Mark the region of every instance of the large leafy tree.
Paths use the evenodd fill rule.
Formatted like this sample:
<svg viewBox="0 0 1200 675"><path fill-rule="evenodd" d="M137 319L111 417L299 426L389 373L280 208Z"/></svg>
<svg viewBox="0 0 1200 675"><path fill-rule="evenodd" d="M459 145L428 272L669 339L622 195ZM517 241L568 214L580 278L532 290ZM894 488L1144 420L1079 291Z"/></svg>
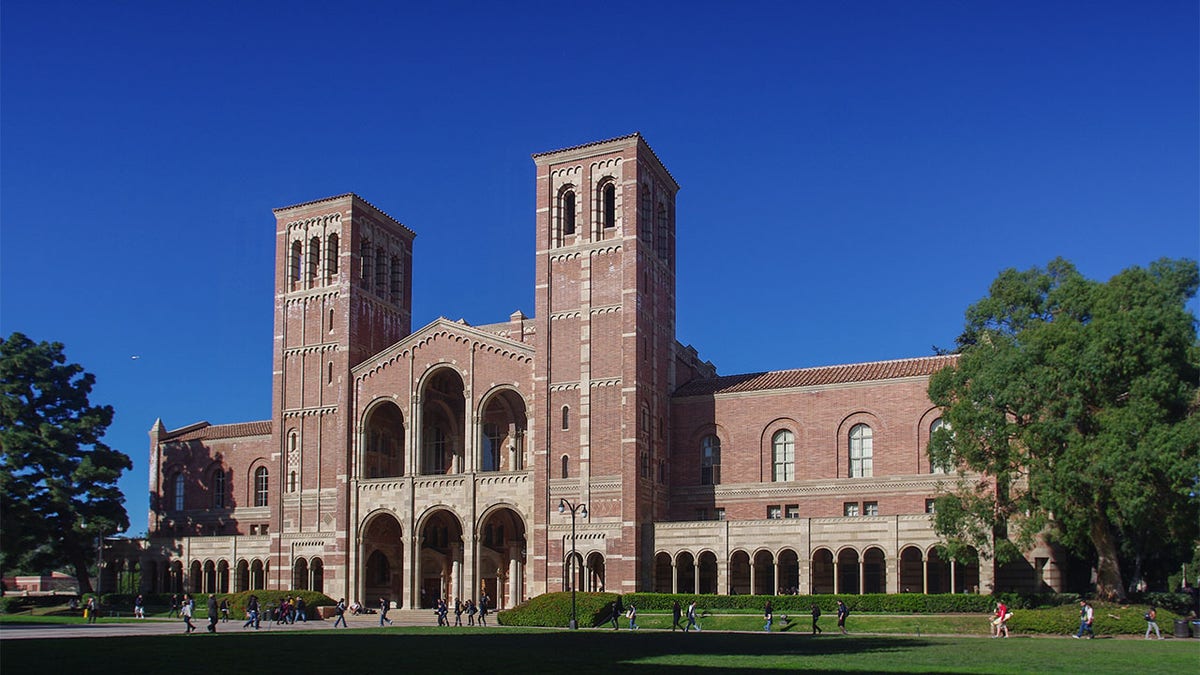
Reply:
<svg viewBox="0 0 1200 675"><path fill-rule="evenodd" d="M1200 439L1197 410L1200 361L1195 318L1186 306L1198 289L1197 264L1189 260L1159 260L1145 269L1133 266L1104 283L1087 280L1067 260L1055 259L1045 269L1005 270L992 284L989 295L967 309L965 329L957 340L958 361L930 378L929 395L943 409L947 426L935 433L929 448L932 463L961 469L957 486L937 500L935 526L951 550L970 545L1004 563L1028 549L1041 535L1096 563L1098 596L1124 600L1126 579L1139 579L1147 565L1160 571L1181 560L1187 560L1200 532L1200 501L1195 497Z"/></svg>
<svg viewBox="0 0 1200 675"><path fill-rule="evenodd" d="M96 378L77 364L66 364L62 343L35 343L22 333L13 333L8 339L0 339L0 507L0 570L39 573L64 567L72 570L84 592L92 591L88 576L96 537L125 530L129 521L116 483L122 472L132 467L130 458L100 442L114 415L111 406L93 406L88 399Z"/></svg>

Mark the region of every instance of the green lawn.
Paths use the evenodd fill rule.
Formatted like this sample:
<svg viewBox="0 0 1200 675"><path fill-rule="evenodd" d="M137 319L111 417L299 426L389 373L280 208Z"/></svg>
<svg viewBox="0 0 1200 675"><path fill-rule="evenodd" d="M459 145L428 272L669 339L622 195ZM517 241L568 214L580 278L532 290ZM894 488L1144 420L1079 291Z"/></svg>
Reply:
<svg viewBox="0 0 1200 675"><path fill-rule="evenodd" d="M51 654L55 672L167 672L177 674L281 668L287 673L388 672L546 673L681 672L751 672L756 671L1005 673L1054 672L1123 673L1140 672L1193 672L1200 661L1200 640L1149 641L1122 639L1075 640L1060 638L937 638L891 635L825 635L702 632L685 635L666 632L593 629L577 631L508 628L452 629L434 627L274 633L224 632L214 636L205 634L96 639L6 640L2 647L5 672L42 672Z"/></svg>

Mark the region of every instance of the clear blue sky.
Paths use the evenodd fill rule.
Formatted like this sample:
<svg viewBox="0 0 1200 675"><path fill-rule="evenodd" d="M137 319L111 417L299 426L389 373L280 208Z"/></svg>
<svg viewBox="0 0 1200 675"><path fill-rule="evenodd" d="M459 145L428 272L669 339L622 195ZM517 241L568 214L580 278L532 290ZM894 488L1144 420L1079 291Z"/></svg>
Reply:
<svg viewBox="0 0 1200 675"><path fill-rule="evenodd" d="M1031 268L1063 255L1094 279L1162 257L1197 257L1200 246L1197 3L1167 2L421 2L70 2L7 0L0 9L0 331L66 343L67 356L98 376L92 400L117 409L106 440L132 457L136 468L122 481L134 535L146 530L148 431L157 416L171 429L200 420L225 423L270 418L274 220L270 209L354 190L415 230L414 329L442 315L478 324L502 321L516 308L533 314L534 168L529 154L640 131L678 180L678 335L726 374L927 355L933 345L951 346L966 308L1004 267Z"/></svg>

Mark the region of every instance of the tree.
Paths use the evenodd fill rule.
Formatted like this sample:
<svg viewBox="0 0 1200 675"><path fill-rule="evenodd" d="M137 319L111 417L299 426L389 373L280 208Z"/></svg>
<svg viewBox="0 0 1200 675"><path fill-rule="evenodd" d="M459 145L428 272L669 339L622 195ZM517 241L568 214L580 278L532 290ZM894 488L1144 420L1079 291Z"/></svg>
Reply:
<svg viewBox="0 0 1200 675"><path fill-rule="evenodd" d="M88 399L96 378L77 364L66 364L62 343L35 343L19 332L0 342L0 509L4 513L0 526L0 571L16 570L41 573L65 566L73 570L83 592L92 591L87 569L94 558L96 538L128 528L128 518L116 483L122 472L132 467L130 458L100 442L114 415L111 406L92 406Z"/></svg>
<svg viewBox="0 0 1200 675"><path fill-rule="evenodd" d="M1085 279L1069 262L1057 258L1044 269L1006 270L992 283L989 295L967 310L965 331L957 338L958 362L932 376L928 392L948 423L931 438L930 458L937 466L960 468L958 485L936 502L935 527L951 549L973 546L1004 564L1043 536L1096 563L1098 596L1124 600L1124 578L1139 579L1146 564L1162 568L1188 558L1200 532L1200 501L1194 496L1200 431L1197 415L1200 361L1195 318L1185 304L1195 296L1200 277L1194 260L1159 260L1146 269L1132 267L1103 283Z"/></svg>

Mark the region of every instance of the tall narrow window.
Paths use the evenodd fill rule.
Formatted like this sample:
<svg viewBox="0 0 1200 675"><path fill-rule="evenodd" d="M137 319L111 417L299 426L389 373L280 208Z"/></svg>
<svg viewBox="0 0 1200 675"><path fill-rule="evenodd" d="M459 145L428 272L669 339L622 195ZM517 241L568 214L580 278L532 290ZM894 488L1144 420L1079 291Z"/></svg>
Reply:
<svg viewBox="0 0 1200 675"><path fill-rule="evenodd" d="M183 472L175 473L173 484L174 509L177 511L183 511L185 503L185 480Z"/></svg>
<svg viewBox="0 0 1200 675"><path fill-rule="evenodd" d="M216 508L224 508L225 504L226 482L226 475L223 469L219 467L213 471L212 482L213 506Z"/></svg>
<svg viewBox="0 0 1200 675"><path fill-rule="evenodd" d="M561 458L561 478L569 478L569 460L568 456L564 454Z"/></svg>
<svg viewBox="0 0 1200 675"><path fill-rule="evenodd" d="M720 483L720 439L714 435L708 435L703 438L701 442L701 485L716 485Z"/></svg>
<svg viewBox="0 0 1200 675"><path fill-rule="evenodd" d="M332 282L338 273L339 241L337 234L330 234L328 238L328 243L326 249L326 278L328 283Z"/></svg>
<svg viewBox="0 0 1200 675"><path fill-rule="evenodd" d="M639 235L643 241L650 242L652 230L652 201L650 189L648 185L643 184L641 190L641 198L639 212Z"/></svg>
<svg viewBox="0 0 1200 675"><path fill-rule="evenodd" d="M792 432L788 430L782 430L774 434L772 441L773 471L772 481L790 481L795 479L794 437Z"/></svg>
<svg viewBox="0 0 1200 675"><path fill-rule="evenodd" d="M362 239L360 247L360 256L361 274L360 283L363 288L369 289L373 273L372 269L373 255L371 244L368 239Z"/></svg>
<svg viewBox="0 0 1200 675"><path fill-rule="evenodd" d="M293 470L289 475L289 492L295 492L297 487L297 472Z"/></svg>
<svg viewBox="0 0 1200 675"><path fill-rule="evenodd" d="M935 433L944 428L948 429L948 423L947 425L941 417L932 422L930 429L930 439L931 443ZM937 474L944 474L946 471L946 466L934 464L931 460L930 465L930 473Z"/></svg>
<svg viewBox="0 0 1200 675"><path fill-rule="evenodd" d="M402 269L399 256L392 256L390 265L389 301L397 305L400 301Z"/></svg>
<svg viewBox="0 0 1200 675"><path fill-rule="evenodd" d="M312 237L309 243L307 277L310 284L315 283L318 278L320 263L320 239L317 237Z"/></svg>
<svg viewBox="0 0 1200 675"><path fill-rule="evenodd" d="M444 430L438 426L432 426L425 429L424 440L422 473L428 475L442 474L447 473L449 466L446 456L447 440Z"/></svg>
<svg viewBox="0 0 1200 675"><path fill-rule="evenodd" d="M387 274L387 259L385 251L382 247L377 247L376 252L374 290L377 295L381 297L386 297L388 275Z"/></svg>
<svg viewBox="0 0 1200 675"><path fill-rule="evenodd" d="M294 241L291 246L290 267L290 279L292 283L294 289L301 279L302 267L302 250L303 246L300 241Z"/></svg>
<svg viewBox="0 0 1200 675"><path fill-rule="evenodd" d="M576 198L574 190L568 190L563 192L560 198L560 215L561 231L564 236L574 235L576 227Z"/></svg>
<svg viewBox="0 0 1200 675"><path fill-rule="evenodd" d="M257 507L263 507L268 505L269 489L269 475L266 467L260 467L255 471L254 480L254 505Z"/></svg>
<svg viewBox="0 0 1200 675"><path fill-rule="evenodd" d="M656 241L657 251L659 258L665 260L668 256L668 246L669 242L668 235L668 231L669 219L666 205L660 203L657 213L657 226Z"/></svg>
<svg viewBox="0 0 1200 675"><path fill-rule="evenodd" d="M849 443L849 477L871 477L873 473L873 433L870 426L863 424L857 424L850 430Z"/></svg>
<svg viewBox="0 0 1200 675"><path fill-rule="evenodd" d="M569 415L570 411L568 406L564 405L561 410L561 430L569 430L570 417Z"/></svg>
<svg viewBox="0 0 1200 675"><path fill-rule="evenodd" d="M601 201L602 227L606 229L615 227L616 221L616 190L614 182L608 182L603 187L601 193Z"/></svg>
<svg viewBox="0 0 1200 675"><path fill-rule="evenodd" d="M507 435L500 425L494 424L484 424L483 429L483 446L481 471L500 471L500 465L502 444Z"/></svg>

